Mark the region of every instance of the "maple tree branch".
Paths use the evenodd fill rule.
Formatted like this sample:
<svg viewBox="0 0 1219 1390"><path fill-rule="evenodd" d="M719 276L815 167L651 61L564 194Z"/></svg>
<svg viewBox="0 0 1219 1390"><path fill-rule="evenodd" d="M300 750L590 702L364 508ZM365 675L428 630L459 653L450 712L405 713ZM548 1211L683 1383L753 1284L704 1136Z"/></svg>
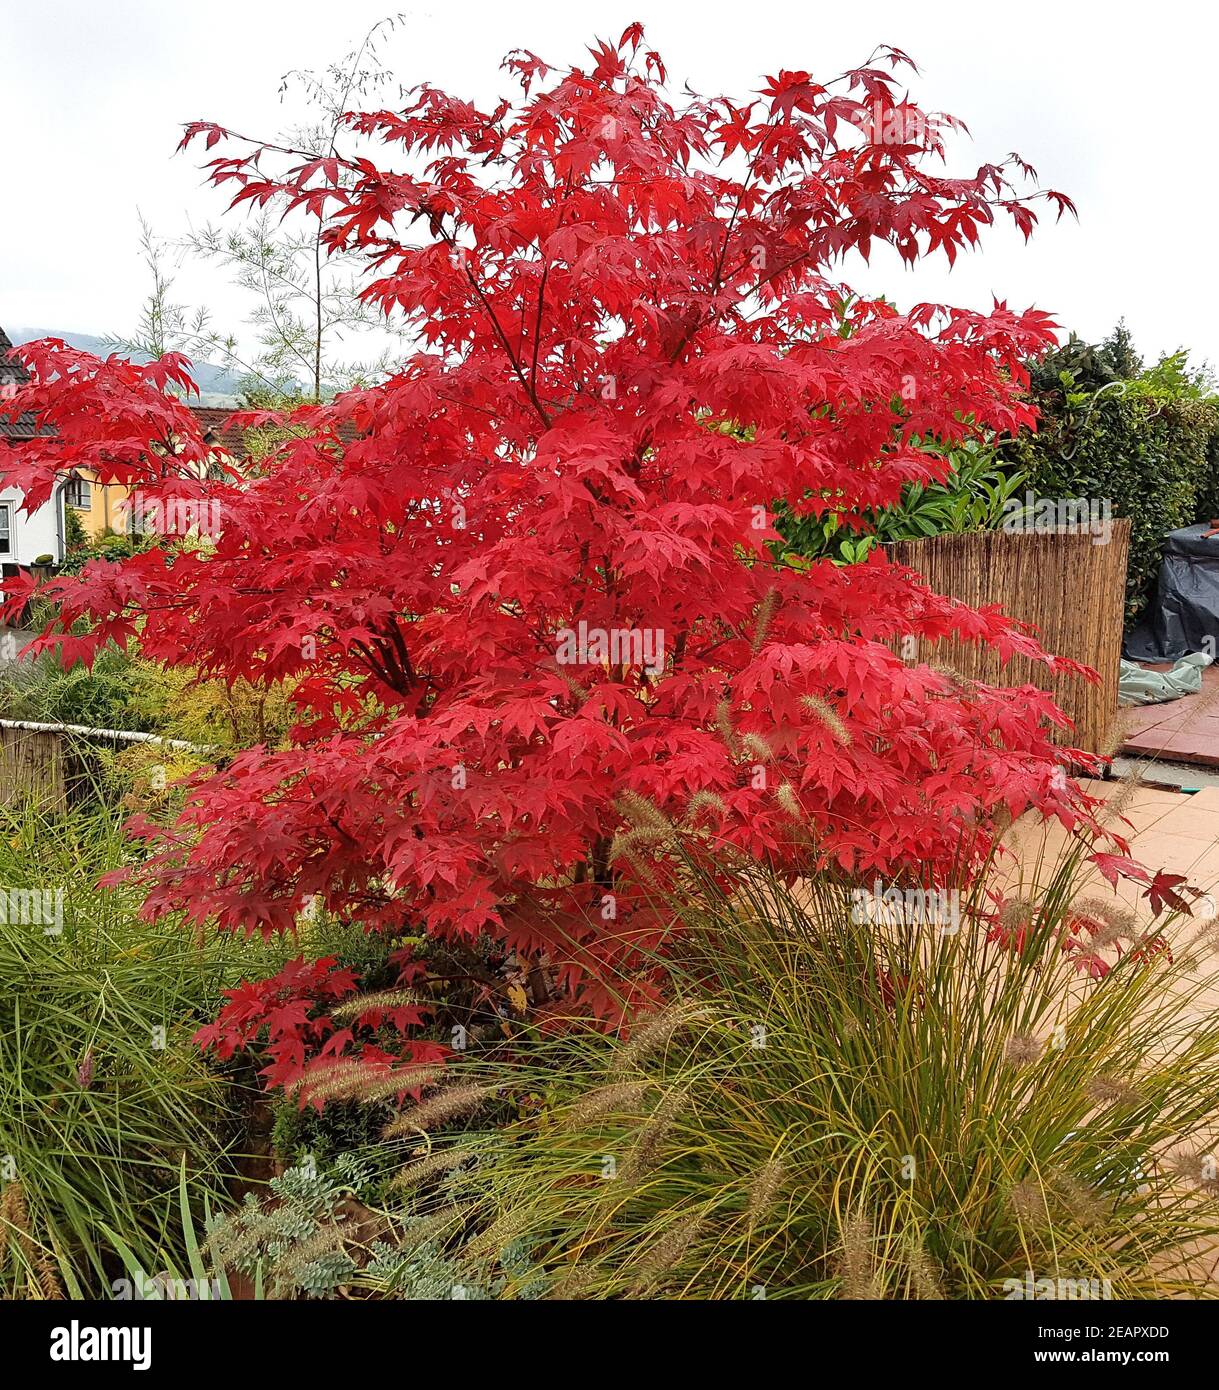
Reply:
<svg viewBox="0 0 1219 1390"><path fill-rule="evenodd" d="M493 307L462 257L461 262L463 274L481 303L521 385L546 430L550 428L551 420L538 398L534 385L528 380ZM448 232L441 226L437 226L437 232L453 251L461 251L454 234Z"/></svg>
<svg viewBox="0 0 1219 1390"><path fill-rule="evenodd" d="M550 261L544 258L542 273L540 277L535 318L530 376L535 401L537 405L536 389L541 331L545 292L550 269ZM555 232L562 226L568 200L570 196L570 179L567 180L565 194L560 208Z"/></svg>

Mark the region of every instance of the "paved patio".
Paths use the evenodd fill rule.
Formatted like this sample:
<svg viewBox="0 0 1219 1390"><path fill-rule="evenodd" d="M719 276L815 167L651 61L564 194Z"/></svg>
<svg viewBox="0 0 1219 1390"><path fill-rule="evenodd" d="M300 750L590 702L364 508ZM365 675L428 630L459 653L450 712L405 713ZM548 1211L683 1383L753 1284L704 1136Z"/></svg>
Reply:
<svg viewBox="0 0 1219 1390"><path fill-rule="evenodd" d="M1219 788L1207 787L1193 794L1185 794L1148 787L1137 787L1122 814L1133 828L1114 825L1118 830L1126 829L1131 839L1133 856L1153 871L1162 869L1187 876L1194 884L1208 892L1219 887ZM1115 783L1099 784L1091 783L1094 794L1114 795Z"/></svg>
<svg viewBox="0 0 1219 1390"><path fill-rule="evenodd" d="M1122 711L1128 731L1121 752L1128 756L1149 757L1219 769L1219 666L1213 665L1203 671L1202 691L1168 703L1129 708ZM1147 665L1147 669L1161 671L1170 669L1170 664Z"/></svg>
<svg viewBox="0 0 1219 1390"><path fill-rule="evenodd" d="M1149 870L1182 874L1206 895L1194 902L1192 916L1177 918L1164 929L1174 952L1199 942L1199 937L1219 915L1219 786L1209 786L1192 794L1137 784L1132 791L1127 781L1083 781L1090 793L1107 801L1122 797L1121 820L1115 814L1111 827L1130 841L1132 858ZM1012 855L997 879L1008 895L1024 896L1036 881L1043 886L1068 836L1057 825L1046 826L1029 817L1013 826L1006 840ZM1210 1019L1219 1008L1219 955L1212 944L1192 954L1201 990L1190 1006L1192 1017ZM1139 886L1121 879L1115 890L1094 867L1077 901L1095 897L1123 903L1135 909L1140 923L1150 925L1148 905ZM1219 1286L1219 1244L1199 1243L1192 1251L1196 1276ZM1147 770L1154 778L1155 766Z"/></svg>
<svg viewBox="0 0 1219 1390"><path fill-rule="evenodd" d="M1130 842L1132 858L1154 873L1160 870L1185 875L1190 883L1219 900L1219 787L1206 787L1192 794L1140 785L1131 792L1124 781L1082 780L1081 784L1093 795L1108 801L1120 796L1126 801L1109 826ZM1056 823L1045 825L1030 819L1013 827L1006 842L1013 854L999 878L1009 890L1021 882L1029 884L1036 875L1044 883L1046 873L1055 864L1068 836ZM1141 899L1142 889L1122 879L1115 891L1094 868L1090 885L1100 897L1115 894L1133 906ZM1193 922L1186 918L1184 929L1197 928L1199 919L1216 910L1200 903Z"/></svg>

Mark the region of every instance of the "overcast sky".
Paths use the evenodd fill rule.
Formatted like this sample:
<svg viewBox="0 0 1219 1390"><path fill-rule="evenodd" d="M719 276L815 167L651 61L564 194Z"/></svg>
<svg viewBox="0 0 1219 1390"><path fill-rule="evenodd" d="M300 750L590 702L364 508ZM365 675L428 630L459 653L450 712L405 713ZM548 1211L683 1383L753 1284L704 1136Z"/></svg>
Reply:
<svg viewBox="0 0 1219 1390"><path fill-rule="evenodd" d="M1015 6L938 0L933 3L741 4L739 0L611 0L594 7L537 0L428 0L413 8L384 50L402 83L428 80L483 102L513 90L498 61L511 47L530 47L554 65L578 60L593 34L616 39L629 20L642 19L676 86L743 97L782 66L829 76L863 60L878 42L905 48L923 69L914 90L924 105L963 117L973 136L959 140L955 165L961 172L1015 149L1038 168L1044 183L1074 197L1081 219L1043 226L1027 247L1012 230L995 231L949 274L940 261L908 271L887 260L853 279L904 304L926 299L987 308L992 292L1019 309L1035 304L1087 337L1102 337L1123 314L1146 357L1184 345L1219 366L1218 188L1214 10L1173 0L1135 6L1027 1ZM194 155L173 155L183 121L205 117L250 134L271 135L294 113L279 103L279 80L288 69L318 67L352 49L372 22L394 9L392 0L214 0L191 6L143 0L0 0L0 59L4 98L0 129L0 323L105 334L131 332L148 287L139 252L137 208L167 238L221 214L225 200L202 185ZM175 298L209 305L217 324L238 330L249 305L216 271L186 266L179 270Z"/></svg>

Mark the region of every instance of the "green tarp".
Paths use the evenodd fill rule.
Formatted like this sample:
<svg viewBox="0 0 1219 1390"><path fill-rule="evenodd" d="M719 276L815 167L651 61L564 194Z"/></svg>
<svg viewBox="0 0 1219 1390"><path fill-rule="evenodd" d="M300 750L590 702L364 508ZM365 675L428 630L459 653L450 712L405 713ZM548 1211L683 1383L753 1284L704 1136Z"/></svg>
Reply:
<svg viewBox="0 0 1219 1390"><path fill-rule="evenodd" d="M1123 659L1120 663L1118 704L1126 706L1150 704L1175 700L1185 695L1199 693L1202 685L1202 670L1212 662L1212 657L1204 653L1193 653L1182 658L1168 671L1157 672Z"/></svg>

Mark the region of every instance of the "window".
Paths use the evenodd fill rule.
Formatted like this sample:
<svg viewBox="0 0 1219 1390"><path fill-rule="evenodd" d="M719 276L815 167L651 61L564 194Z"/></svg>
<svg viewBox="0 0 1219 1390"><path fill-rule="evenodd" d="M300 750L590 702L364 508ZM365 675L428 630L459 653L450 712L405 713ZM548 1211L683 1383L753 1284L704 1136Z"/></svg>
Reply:
<svg viewBox="0 0 1219 1390"><path fill-rule="evenodd" d="M12 551L11 518L11 503L0 503L0 555L10 555Z"/></svg>
<svg viewBox="0 0 1219 1390"><path fill-rule="evenodd" d="M91 510L91 486L88 480L81 478L74 478L69 480L65 490L65 498L68 504L80 510Z"/></svg>

